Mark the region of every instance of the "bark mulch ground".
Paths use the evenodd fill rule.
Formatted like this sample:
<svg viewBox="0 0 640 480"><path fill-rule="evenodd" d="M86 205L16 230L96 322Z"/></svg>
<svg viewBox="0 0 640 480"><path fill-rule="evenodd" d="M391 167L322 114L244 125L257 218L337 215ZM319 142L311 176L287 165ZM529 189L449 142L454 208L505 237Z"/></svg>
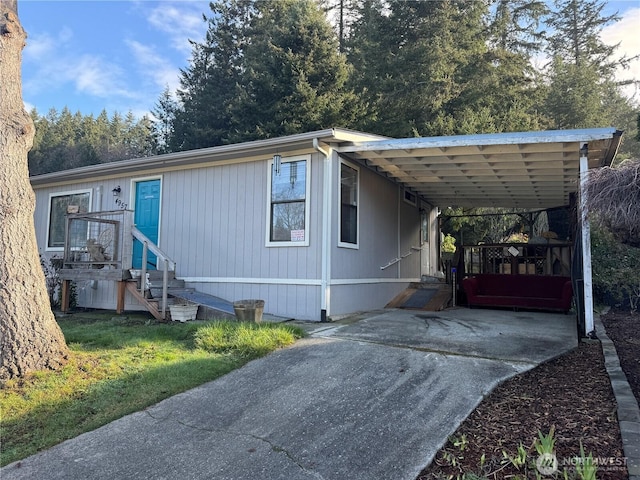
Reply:
<svg viewBox="0 0 640 480"><path fill-rule="evenodd" d="M591 452L599 465L597 479L615 480L628 478L616 412L616 404L609 379L604 366L604 359L599 341L591 341L580 345L575 350L506 381L498 387L477 407L436 455L432 464L423 470L416 480L489 478L496 479L537 478L538 470L534 461L539 457L534 444L540 433L547 435L553 428L555 440L555 451L561 473L566 468L569 478L577 478L575 465L582 444L587 455ZM640 337L637 330L640 323L640 315L622 311L613 311L602 317L607 333L616 347L620 361L636 399L640 398ZM516 467L518 452L520 445L527 451L527 461ZM559 472L555 478L565 478Z"/></svg>

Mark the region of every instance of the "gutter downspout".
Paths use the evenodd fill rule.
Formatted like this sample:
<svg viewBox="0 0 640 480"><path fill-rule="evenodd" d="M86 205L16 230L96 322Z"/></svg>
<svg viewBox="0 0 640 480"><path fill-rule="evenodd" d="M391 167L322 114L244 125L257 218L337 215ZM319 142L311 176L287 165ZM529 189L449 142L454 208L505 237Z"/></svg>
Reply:
<svg viewBox="0 0 640 480"><path fill-rule="evenodd" d="M331 241L332 195L333 163L331 158L332 154L332 149L326 150L320 147L318 139L314 137L313 142L314 149L324 156L323 181L323 189L322 193L323 197L322 218L321 247L321 321L326 322L330 312L330 290L331 268Z"/></svg>

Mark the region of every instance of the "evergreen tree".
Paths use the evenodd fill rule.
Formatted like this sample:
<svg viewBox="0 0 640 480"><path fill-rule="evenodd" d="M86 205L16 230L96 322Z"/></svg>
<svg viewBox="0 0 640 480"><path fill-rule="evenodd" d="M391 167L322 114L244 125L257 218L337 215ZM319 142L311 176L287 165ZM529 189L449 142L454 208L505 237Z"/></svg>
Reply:
<svg viewBox="0 0 640 480"><path fill-rule="evenodd" d="M531 102L524 102L522 94L531 82L521 70L527 61L511 52L510 57L504 52L495 53L490 50L491 38L486 22L489 12L486 3L445 0L426 2L392 2L388 4L380 0L365 0L359 8L357 18L352 25L348 54L357 74L354 78L354 88L364 96L369 107L368 114L359 128L393 136L434 135L504 130L506 121L496 117L496 109L512 113L509 125L523 123L518 117L526 114ZM507 75L517 79L517 87L506 91L495 87ZM506 25L503 34L505 44L519 38L515 33L508 37ZM508 63L513 56L517 61ZM528 125L536 121L526 121Z"/></svg>
<svg viewBox="0 0 640 480"><path fill-rule="evenodd" d="M212 15L204 18L210 24L204 42L194 42L190 66L182 71L177 104L172 103L168 92L164 92L155 114L163 124L155 124L158 145L165 144L167 152L198 148L294 133L339 125L350 126L360 110L357 97L345 88L350 71L344 57L340 55L337 39L318 4L312 0L271 0L256 2L245 0L211 2Z"/></svg>
<svg viewBox="0 0 640 480"><path fill-rule="evenodd" d="M338 43L330 25L316 3L310 0L270 0L258 3L259 15L254 16L247 32L248 40L244 56L242 82L237 85L235 100L232 105L232 132L230 138L233 142L278 136L336 126L350 126L359 110L358 97L344 88L350 72L344 56L340 55Z"/></svg>
<svg viewBox="0 0 640 480"><path fill-rule="evenodd" d="M488 48L484 53L473 58L467 69L468 82L458 97L451 102L449 109L454 114L451 122L455 124L455 133L481 133L532 130L538 130L548 125L548 120L539 106L542 100L541 79L539 74L532 65L532 55L540 52L543 47L542 41L544 37L540 22L547 10L544 2L524 0L498 0L487 24Z"/></svg>
<svg viewBox="0 0 640 480"><path fill-rule="evenodd" d="M555 0L553 9L546 20L547 24L553 32L548 39L548 50L554 58L564 64L574 65L579 68L593 68L598 75L609 79L620 63L625 63L627 59L619 60L614 60L614 53L619 45L607 45L600 39L600 33L605 26L617 21L621 18L616 14L608 16L603 16L602 11L607 2L599 0Z"/></svg>
<svg viewBox="0 0 640 480"><path fill-rule="evenodd" d="M95 119L95 132L96 137L92 140L96 152L99 159L106 158L109 154L111 138L110 131L111 133L111 121L106 110L103 109L99 115ZM100 163L99 161L95 163Z"/></svg>
<svg viewBox="0 0 640 480"><path fill-rule="evenodd" d="M536 109L540 101L538 83L530 59L540 46L539 22L545 6L540 2L514 2L498 1L493 19L485 2L459 2L448 0L429 2L394 2L388 5L380 0L367 0L360 5L356 21L352 24L348 54L356 73L354 79L355 89L365 95L369 109L363 123L358 128L392 136L437 135L534 129L545 124L544 116Z"/></svg>
<svg viewBox="0 0 640 480"><path fill-rule="evenodd" d="M548 95L546 101L546 108L553 121L554 127L560 129L602 127L609 126L611 119L606 117L602 102L606 89L606 84L599 75L595 68L581 67L563 60L560 56L556 56L551 65L551 81Z"/></svg>
<svg viewBox="0 0 640 480"><path fill-rule="evenodd" d="M42 146L45 139L48 135L49 123L47 117L41 116L34 107L29 113L31 118L34 123L35 130L35 134L32 148L28 155L28 167L31 176L36 172L44 172L45 170L44 166L46 161L46 158L42 150Z"/></svg>
<svg viewBox="0 0 640 480"><path fill-rule="evenodd" d="M549 86L545 106L554 123L554 128L586 128L612 126L627 130L620 149L623 157L637 155L640 150L640 146L634 138L635 129L633 124L634 106L621 93L620 86L615 77L616 69L628 65L628 59L624 57L620 59L615 56L618 45L607 45L602 42L600 34L603 28L620 19L617 15L604 16L602 13L605 3L597 0L556 0L554 9L551 13L547 22L554 32L549 38L548 49L552 59L548 72L548 82Z"/></svg>
<svg viewBox="0 0 640 480"><path fill-rule="evenodd" d="M541 21L548 12L548 9L545 2L537 0L494 0L495 10L490 21L489 28L493 47L503 51L524 53L529 54L536 53L543 49L545 34L541 27Z"/></svg>
<svg viewBox="0 0 640 480"><path fill-rule="evenodd" d="M230 105L236 95L236 85L242 84L243 57L247 41L245 30L255 12L253 2L246 0L218 0L210 4L212 15L203 17L210 24L203 43L192 42L192 56L189 67L181 71L181 86L178 92L179 108L175 109L172 129L167 146L168 150L173 151L185 150L220 145L228 142L229 127L231 123Z"/></svg>
<svg viewBox="0 0 640 480"><path fill-rule="evenodd" d="M30 113L36 127L36 135L34 145L29 154L29 174L34 175L84 166L151 155L155 153L153 147L151 121L145 117L138 121L130 111L124 118L116 111L111 119L104 109L95 119L92 115L84 116L79 112L72 114L66 107L59 113L53 108L43 118L34 110Z"/></svg>
<svg viewBox="0 0 640 480"><path fill-rule="evenodd" d="M380 111L384 111L387 106L383 106L385 93L393 91L393 82L390 65L394 59L395 49L393 42L384 41L393 36L391 32L391 23L384 13L384 5L383 0L363 0L356 9L354 22L351 26L347 40L347 57L354 70L349 82L351 87L357 92L363 104L363 111L354 127L366 131L381 133L384 129L384 122L380 117ZM398 136L396 132L388 131L385 135Z"/></svg>
<svg viewBox="0 0 640 480"><path fill-rule="evenodd" d="M127 129L124 140L127 147L126 158L145 157L154 155L158 153L155 148L155 144L153 136L153 122L147 115L143 116L140 120L136 120L132 113L133 112L129 112L126 117Z"/></svg>
<svg viewBox="0 0 640 480"><path fill-rule="evenodd" d="M167 86L152 111L153 118L152 123L153 147L158 154L167 153L171 151L170 144L174 135L174 127L176 112L178 108L178 104L174 99L168 86Z"/></svg>

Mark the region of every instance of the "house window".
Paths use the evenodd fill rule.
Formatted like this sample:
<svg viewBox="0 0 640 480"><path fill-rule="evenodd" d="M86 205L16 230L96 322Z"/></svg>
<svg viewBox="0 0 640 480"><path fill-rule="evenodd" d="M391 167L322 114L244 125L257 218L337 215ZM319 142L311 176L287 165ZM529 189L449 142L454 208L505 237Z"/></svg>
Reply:
<svg viewBox="0 0 640 480"><path fill-rule="evenodd" d="M416 194L405 189L404 192L404 201L409 204L413 206L417 206L417 196Z"/></svg>
<svg viewBox="0 0 640 480"><path fill-rule="evenodd" d="M91 199L91 190L80 190L82 191L65 192L57 194L51 194L49 198L49 208L48 229L47 250L63 250L64 246L65 236L66 217L67 213L85 213L90 211ZM86 238L87 231L83 229L82 225L79 221L76 225L76 229L81 229L75 232L70 232L70 235L76 235Z"/></svg>
<svg viewBox="0 0 640 480"><path fill-rule="evenodd" d="M343 162L342 161L340 172L340 245L352 247L358 245L358 218L359 184L359 170Z"/></svg>
<svg viewBox="0 0 640 480"><path fill-rule="evenodd" d="M309 183L310 174L308 157L299 158L282 159L279 170L270 161L269 190L269 212L267 245L276 246L293 244L298 245L308 245Z"/></svg>

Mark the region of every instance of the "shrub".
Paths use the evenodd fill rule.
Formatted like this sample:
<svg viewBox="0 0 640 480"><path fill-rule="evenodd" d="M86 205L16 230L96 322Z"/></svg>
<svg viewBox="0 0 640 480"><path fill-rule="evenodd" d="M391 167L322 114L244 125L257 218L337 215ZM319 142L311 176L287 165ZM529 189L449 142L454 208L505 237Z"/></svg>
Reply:
<svg viewBox="0 0 640 480"><path fill-rule="evenodd" d="M456 239L451 235L450 234L446 234L443 239L441 244L441 248L442 252L447 253L455 253L456 249L455 242L456 244Z"/></svg>
<svg viewBox="0 0 640 480"><path fill-rule="evenodd" d="M587 181L587 199L589 212L598 214L600 220L619 242L640 248L640 201L640 160L628 160L616 167L605 167L593 170L589 174Z"/></svg>
<svg viewBox="0 0 640 480"><path fill-rule="evenodd" d="M640 306L640 248L636 248L620 243L614 238L613 234L604 227L594 222L591 233L592 251L593 285L594 297L598 303L623 308L629 308L635 312Z"/></svg>

